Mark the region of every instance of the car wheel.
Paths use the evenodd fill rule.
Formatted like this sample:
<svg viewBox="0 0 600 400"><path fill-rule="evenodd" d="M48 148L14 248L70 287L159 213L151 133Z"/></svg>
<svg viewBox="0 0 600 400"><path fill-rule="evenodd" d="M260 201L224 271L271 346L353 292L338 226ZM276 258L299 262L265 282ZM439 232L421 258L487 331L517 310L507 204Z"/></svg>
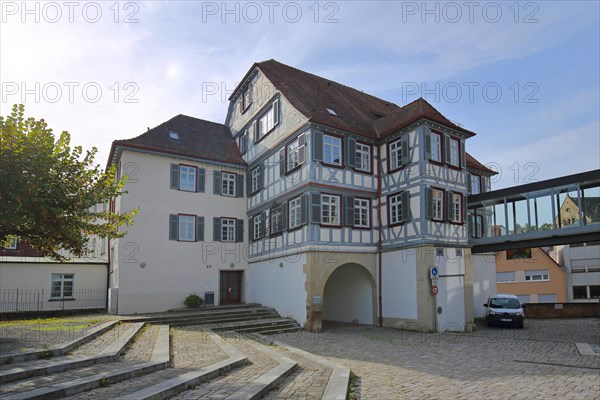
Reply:
<svg viewBox="0 0 600 400"><path fill-rule="evenodd" d="M518 322L518 327L519 329L523 329L524 327L524 323L525 322L522 321Z"/></svg>
<svg viewBox="0 0 600 400"><path fill-rule="evenodd" d="M487 321L486 319L486 324L488 327L492 327L493 326L492 321L488 319Z"/></svg>

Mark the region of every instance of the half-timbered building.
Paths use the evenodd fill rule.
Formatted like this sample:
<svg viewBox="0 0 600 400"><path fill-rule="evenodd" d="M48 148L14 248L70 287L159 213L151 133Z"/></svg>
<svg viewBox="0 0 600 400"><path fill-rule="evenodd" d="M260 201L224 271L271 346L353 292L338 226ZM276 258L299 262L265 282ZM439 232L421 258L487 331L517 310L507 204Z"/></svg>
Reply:
<svg viewBox="0 0 600 400"><path fill-rule="evenodd" d="M133 139L114 142L109 162L129 177L128 192L112 206L121 209L141 208L125 238L112 244L111 278L112 298L120 313L158 311L177 307L188 292L215 292L214 303L256 302L273 307L282 315L294 318L308 330L321 330L323 320L340 321L434 331L470 329L473 319L473 265L481 261L470 254L468 238L485 224L473 229L465 209L468 194L488 190L493 173L466 152L466 141L476 134L450 121L422 98L402 106L272 60L254 64L232 93L224 126L180 115ZM438 294L433 296L430 267L438 267Z"/></svg>

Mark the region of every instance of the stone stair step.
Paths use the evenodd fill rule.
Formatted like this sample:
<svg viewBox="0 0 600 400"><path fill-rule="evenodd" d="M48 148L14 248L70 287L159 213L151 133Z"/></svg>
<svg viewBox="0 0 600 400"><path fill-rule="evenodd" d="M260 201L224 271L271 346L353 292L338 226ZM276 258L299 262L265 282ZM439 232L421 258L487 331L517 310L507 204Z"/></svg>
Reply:
<svg viewBox="0 0 600 400"><path fill-rule="evenodd" d="M108 345L102 346L102 350L96 355L70 355L46 360L28 361L7 366L7 365L2 366L0 370L0 383L7 383L43 375L47 375L77 368L81 368L91 366L97 364L115 361L124 350L128 344L140 331L144 323L128 324L129 329L122 330L118 332L120 325L115 326L84 346L94 345L95 340L104 345L107 341L106 335L109 340Z"/></svg>
<svg viewBox="0 0 600 400"><path fill-rule="evenodd" d="M178 319L179 318L193 316L218 315L223 315L235 313L248 313L260 311L269 311L276 312L273 308L260 306L255 304L248 304L250 305L226 306L209 307L191 310L188 309L180 311L134 315L123 318L122 320L128 322L148 322L152 320Z"/></svg>
<svg viewBox="0 0 600 400"><path fill-rule="evenodd" d="M206 319L189 319L171 320L168 324L173 326L177 325L181 326L186 325L213 325L223 323L227 323L241 321L249 321L263 319L274 318L274 315L270 314L260 314L258 315L247 316L227 317L216 318Z"/></svg>
<svg viewBox="0 0 600 400"><path fill-rule="evenodd" d="M110 363L95 365L28 379L21 380L0 386L0 391L3 399L36 399L40 398L49 399L69 396L84 391L104 386L162 369L167 368L169 361L169 326L159 326L154 341L154 345L148 362L139 362L134 359L128 360L121 360ZM132 349L135 350L136 344L132 344ZM137 346L147 345L147 343L141 343Z"/></svg>
<svg viewBox="0 0 600 400"><path fill-rule="evenodd" d="M250 320L233 323L229 323L214 325L208 325L212 330L219 331L237 331L248 328L266 326L270 326L282 323L296 323L296 321L291 319L277 318L270 318L272 319L256 320Z"/></svg>
<svg viewBox="0 0 600 400"><path fill-rule="evenodd" d="M265 330L257 332L254 332L264 335L270 335L284 333L289 333L302 331L302 328L298 326L294 326L296 327L285 328L279 329Z"/></svg>
<svg viewBox="0 0 600 400"><path fill-rule="evenodd" d="M193 398L202 399L258 399L267 392L296 367L296 363L279 355L275 355L268 348L250 340L234 338L226 339L227 343L232 344L240 351L246 355L251 363L244 367L237 369L226 375L218 377L178 395L172 398L181 400ZM146 399L151 397L137 397L132 396L126 400ZM162 399L166 397L152 397L152 399Z"/></svg>
<svg viewBox="0 0 600 400"><path fill-rule="evenodd" d="M11 353L0 356L0 365L5 365L9 363L16 363L25 361L51 357L55 357L64 355L76 348L94 339L98 336L113 328L119 321L108 321L88 328L85 335L77 339L71 341L64 344L58 345L46 350L14 353Z"/></svg>

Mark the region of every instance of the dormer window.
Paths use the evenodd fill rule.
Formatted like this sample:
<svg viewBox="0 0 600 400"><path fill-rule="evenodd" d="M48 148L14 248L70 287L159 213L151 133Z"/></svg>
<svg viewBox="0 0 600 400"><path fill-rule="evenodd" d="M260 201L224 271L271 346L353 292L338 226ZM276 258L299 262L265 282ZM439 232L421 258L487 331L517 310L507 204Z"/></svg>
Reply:
<svg viewBox="0 0 600 400"><path fill-rule="evenodd" d="M333 109L327 108L326 109L327 111L330 115L337 116L337 114Z"/></svg>
<svg viewBox="0 0 600 400"><path fill-rule="evenodd" d="M179 133L174 131L169 131L169 139L174 141L178 141L180 140Z"/></svg>

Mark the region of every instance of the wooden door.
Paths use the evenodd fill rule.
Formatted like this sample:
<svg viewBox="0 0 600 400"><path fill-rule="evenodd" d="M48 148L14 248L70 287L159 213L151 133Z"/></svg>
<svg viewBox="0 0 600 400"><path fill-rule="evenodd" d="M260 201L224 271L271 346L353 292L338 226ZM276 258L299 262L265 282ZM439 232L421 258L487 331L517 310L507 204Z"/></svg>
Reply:
<svg viewBox="0 0 600 400"><path fill-rule="evenodd" d="M243 271L220 271L220 305L233 304L241 304L241 295Z"/></svg>

